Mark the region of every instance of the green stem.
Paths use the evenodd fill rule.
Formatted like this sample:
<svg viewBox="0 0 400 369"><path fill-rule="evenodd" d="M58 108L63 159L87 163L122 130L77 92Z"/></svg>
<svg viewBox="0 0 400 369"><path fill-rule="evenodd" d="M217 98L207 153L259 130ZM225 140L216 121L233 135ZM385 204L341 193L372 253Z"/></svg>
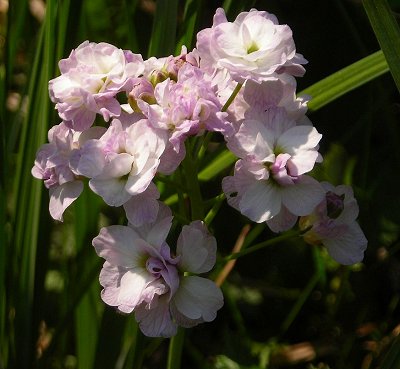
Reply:
<svg viewBox="0 0 400 369"><path fill-rule="evenodd" d="M225 198L225 194L223 193L219 195L218 195L216 199L214 200L215 202L214 204L207 214L204 219L205 224L208 226L212 221L218 212Z"/></svg>
<svg viewBox="0 0 400 369"><path fill-rule="evenodd" d="M239 252L231 254L227 256L223 259L223 261L227 261L236 259L243 256L254 252L271 245L287 240L296 238L300 236L306 232L304 231L290 231L276 237L257 244L242 250Z"/></svg>
<svg viewBox="0 0 400 369"><path fill-rule="evenodd" d="M190 144L187 139L186 144L186 154L185 158L182 163L186 182L187 184L187 191L190 199L191 209L191 216L192 220L200 220L204 218L204 212L203 201L200 189L198 178L197 163L194 159L192 155L192 148Z"/></svg>
<svg viewBox="0 0 400 369"><path fill-rule="evenodd" d="M223 112L227 111L227 110L233 101L240 90L243 84L244 83L238 83L235 88L234 90L224 105L221 110Z"/></svg>
<svg viewBox="0 0 400 369"><path fill-rule="evenodd" d="M313 290L317 284L320 278L320 274L317 270L311 278L299 297L296 301L281 327L281 335L283 335L289 328L299 313L302 307Z"/></svg>
<svg viewBox="0 0 400 369"><path fill-rule="evenodd" d="M208 145L210 142L213 135L213 132L208 132L203 136L202 140L202 144L199 147L199 148L195 154L195 155L200 162L203 158L207 149Z"/></svg>
<svg viewBox="0 0 400 369"><path fill-rule="evenodd" d="M180 327L178 327L178 331L176 335L170 339L169 351L168 354L167 369L179 369L181 364L181 360L184 338L185 332L184 328Z"/></svg>

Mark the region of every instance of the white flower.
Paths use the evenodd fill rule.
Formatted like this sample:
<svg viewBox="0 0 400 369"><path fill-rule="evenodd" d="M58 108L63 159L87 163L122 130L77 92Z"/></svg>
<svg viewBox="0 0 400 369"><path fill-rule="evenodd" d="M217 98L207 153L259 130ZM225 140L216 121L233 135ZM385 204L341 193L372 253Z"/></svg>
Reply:
<svg viewBox="0 0 400 369"><path fill-rule="evenodd" d="M125 128L119 120L114 119L111 125L107 131L97 143L97 152L99 156L104 158L104 164L91 179L89 183L91 189L96 193L101 196L108 205L115 206L120 206L127 202L132 196L143 193L148 187L155 175L160 162L160 158L164 151L167 140L166 133L162 130L157 130L150 126L146 119L142 119ZM94 155L95 150L89 150L87 154L89 156ZM82 157L80 161L85 161Z"/></svg>
<svg viewBox="0 0 400 369"><path fill-rule="evenodd" d="M86 41L73 50L68 58L61 60L59 64L61 75L49 82L49 91L51 99L56 105L59 115L73 130L84 131L92 125L97 113L101 114L106 122L112 117L120 116L121 108L116 98L116 94L125 88L126 84L130 82L130 78L137 77L143 72L144 68L142 57L128 51L124 51L106 43L90 43Z"/></svg>
<svg viewBox="0 0 400 369"><path fill-rule="evenodd" d="M197 36L197 47L200 58L200 67L211 74L216 70L227 69L235 81L242 82L247 79L253 79L259 81L268 79L280 73L286 73L297 76L304 75L304 69L301 65L307 62L301 55L297 54L290 27L286 25L279 25L276 17L264 11L253 9L249 12L243 12L239 14L234 22L228 22L223 9L219 8L216 12L212 28L208 28L199 32Z"/></svg>
<svg viewBox="0 0 400 369"><path fill-rule="evenodd" d="M324 195L324 191L318 182L305 174L312 169L319 156L317 149L321 136L313 126L296 126L294 121L289 120L284 110L275 110L268 113L264 122L253 120L244 120L237 134L228 141L228 146L230 150L242 159L236 163L234 176L224 178L222 184L229 204L254 221L260 223L271 219L280 213L284 206L292 215L307 215L321 201Z"/></svg>
<svg viewBox="0 0 400 369"><path fill-rule="evenodd" d="M165 240L170 229L172 216L168 216L168 211L163 207L153 224L146 224L140 227L111 226L100 230L100 234L92 241L97 253L106 260L100 275L100 282L104 289L101 294L103 301L125 313L134 312L140 328L145 335L154 337L158 336L169 337L176 334L177 326L191 327L203 322L215 320L217 310L223 306L223 297L219 288L210 280L196 276L184 276L182 272L199 273L208 272L214 265L216 257L216 241L207 231L203 223L196 221L183 228L177 243L177 256L173 257Z"/></svg>

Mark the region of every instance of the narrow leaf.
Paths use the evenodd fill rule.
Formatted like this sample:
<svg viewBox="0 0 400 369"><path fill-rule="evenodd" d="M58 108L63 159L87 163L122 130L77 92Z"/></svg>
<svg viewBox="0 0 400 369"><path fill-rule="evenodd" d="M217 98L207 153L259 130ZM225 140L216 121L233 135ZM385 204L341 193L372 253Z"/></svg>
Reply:
<svg viewBox="0 0 400 369"><path fill-rule="evenodd" d="M192 49L193 43L193 39L196 33L199 13L200 13L203 6L203 0L187 0L185 6L184 14L183 18L183 22L181 26L181 36L178 42L175 50L175 54L179 54L183 45L185 45L188 49L188 50Z"/></svg>
<svg viewBox="0 0 400 369"><path fill-rule="evenodd" d="M388 63L390 71L399 91L400 91L400 28L393 14L387 1L385 0L363 0L363 5L375 34Z"/></svg>
<svg viewBox="0 0 400 369"><path fill-rule="evenodd" d="M308 104L309 111L315 111L335 100L341 96L385 73L389 70L388 66L382 51L378 51L340 70L316 83L302 91L297 95L309 95L313 98Z"/></svg>
<svg viewBox="0 0 400 369"><path fill-rule="evenodd" d="M200 171L198 177L200 181L207 181L211 179L223 170L227 168L237 160L236 156L230 151L226 150L220 154L208 165L204 169Z"/></svg>
<svg viewBox="0 0 400 369"><path fill-rule="evenodd" d="M153 22L153 26L148 53L148 56L167 56L173 53L175 46L178 0L158 0L156 3L156 10Z"/></svg>

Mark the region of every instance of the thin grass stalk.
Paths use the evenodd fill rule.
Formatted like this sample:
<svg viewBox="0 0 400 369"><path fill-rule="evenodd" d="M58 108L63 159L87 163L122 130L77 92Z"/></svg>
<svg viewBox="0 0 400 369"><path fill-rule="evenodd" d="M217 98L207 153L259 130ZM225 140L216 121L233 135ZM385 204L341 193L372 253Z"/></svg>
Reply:
<svg viewBox="0 0 400 369"><path fill-rule="evenodd" d="M152 32L148 52L148 57L155 56L157 57L171 55L175 49L175 43L177 22L178 0L163 0L156 2L156 10L153 22Z"/></svg>
<svg viewBox="0 0 400 369"><path fill-rule="evenodd" d="M19 350L15 359L17 367L26 368L34 357L34 318L33 314L34 306L34 289L36 261L36 252L38 243L40 210L41 210L42 183L33 179L30 173L37 148L45 139L49 117L49 107L47 87L47 82L52 72L52 64L54 41L54 21L53 16L54 2L50 0L47 4L47 11L44 26L44 42L43 49L39 48L36 55L43 55L42 71L32 74L32 80L36 81L36 93L29 95L31 108L24 122L22 138L20 142L20 159L17 178L21 181L18 189L15 216L15 226L14 230L15 248L18 253L15 265L19 283L15 298L16 320L16 344ZM39 60L41 56L37 56L35 60ZM34 92L31 84L30 92Z"/></svg>
<svg viewBox="0 0 400 369"><path fill-rule="evenodd" d="M136 53L140 52L139 51L139 44L138 42L136 28L133 21L136 9L138 2L138 0L123 0L124 7L125 9L126 19L126 23L128 30L128 43L129 49Z"/></svg>
<svg viewBox="0 0 400 369"><path fill-rule="evenodd" d="M0 164L2 168L0 172L0 240L2 240L0 247L0 342L3 342L0 348L0 367L5 367L7 359L8 343L8 339L6 335L6 317L7 305L6 282L6 262L7 254L6 250L10 246L7 232L6 231L7 206L8 192L9 190L7 185L8 171L8 156L6 150L6 99L7 89L5 65L0 65Z"/></svg>
<svg viewBox="0 0 400 369"><path fill-rule="evenodd" d="M375 34L380 46L387 61L389 68L398 90L400 91L400 28L387 0L363 0L362 2Z"/></svg>
<svg viewBox="0 0 400 369"><path fill-rule="evenodd" d="M68 24L70 12L70 0L63 0L59 1L57 15L57 25L58 31L57 29L56 58L55 57L56 64L64 55L67 32Z"/></svg>
<svg viewBox="0 0 400 369"><path fill-rule="evenodd" d="M28 4L28 0L14 0L9 2L8 16L7 31L7 44L5 57L6 59L6 85L9 86L10 77L13 75L14 63L16 56L18 41L23 33L23 29L28 11L29 7Z"/></svg>
<svg viewBox="0 0 400 369"><path fill-rule="evenodd" d="M198 19L201 14L204 4L204 0L187 0L185 4L181 29L181 36L176 46L175 53L177 56L181 51L182 46L184 45L190 50L194 47L194 36L196 35L198 23Z"/></svg>

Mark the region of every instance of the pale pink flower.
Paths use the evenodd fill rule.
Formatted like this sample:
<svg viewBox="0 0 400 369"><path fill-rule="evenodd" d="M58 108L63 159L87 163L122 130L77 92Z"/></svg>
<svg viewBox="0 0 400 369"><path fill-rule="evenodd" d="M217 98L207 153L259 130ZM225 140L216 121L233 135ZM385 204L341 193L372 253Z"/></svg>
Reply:
<svg viewBox="0 0 400 369"><path fill-rule="evenodd" d="M228 124L225 119L226 113L221 112L222 105L216 96L216 91L204 77L204 73L198 68L188 63L184 63L178 70L176 82L169 78L162 82L158 83L155 87L154 96L157 103L151 104L139 99L137 103L144 114L149 120L154 127L166 130L169 134L169 140L177 154L182 148L182 144L188 136L197 135L205 130L214 131L223 131Z"/></svg>
<svg viewBox="0 0 400 369"><path fill-rule="evenodd" d="M278 78L260 82L256 82L252 80L247 81L243 89L243 99L248 107L244 106L244 117L248 119L254 119L258 120L262 119L264 112L269 109L280 108L284 109L289 119L296 121L296 125L311 125L311 123L305 115L307 111L307 105L308 99L304 97L296 97L296 81L291 75L284 75Z"/></svg>
<svg viewBox="0 0 400 369"><path fill-rule="evenodd" d="M87 140L101 136L104 131L101 127L94 127L84 133L76 132L69 128L63 122L58 125L53 126L48 133L48 137L49 143L44 145L38 150L34 166L31 171L33 176L39 179L43 179L45 186L49 189L50 199L49 208L50 214L55 220L63 221L63 213L68 206L79 197L83 189L83 183L79 180L78 173L75 171L71 161Z"/></svg>
<svg viewBox="0 0 400 369"><path fill-rule="evenodd" d="M228 109L228 120L232 123L233 130L223 135L229 140L229 133L233 134L238 131L241 123L244 119L250 119L263 121L267 111L279 109L285 111L289 119L295 121L297 125L313 125L306 115L308 98L304 97L296 97L296 80L292 76L284 74L279 76L279 78L274 78L264 81L258 82L251 80L247 80L244 84ZM231 84L228 80L226 85L222 84L218 86L223 89L219 92L221 100L226 101L232 93L236 84Z"/></svg>
<svg viewBox="0 0 400 369"><path fill-rule="evenodd" d="M159 211L160 203L158 200L160 196L160 194L155 184L152 181L144 192L135 195L131 197L128 201L123 204L124 209L128 220L133 226L137 227L141 226L146 223L151 223L155 221Z"/></svg>
<svg viewBox="0 0 400 369"><path fill-rule="evenodd" d="M97 113L101 114L106 122L112 117L120 116L121 108L116 98L117 93L121 91L130 90L129 84L131 78L137 77L144 71L144 64L141 56L128 51L124 51L106 43L90 43L86 41L73 50L68 58L61 60L59 64L61 75L49 82L49 91L51 99L55 104L60 116L73 130L84 131L92 125Z"/></svg>
<svg viewBox="0 0 400 369"><path fill-rule="evenodd" d="M81 162L85 162L88 160L93 160L92 157L98 155L99 159L95 162L103 164L91 172L93 175L89 183L90 188L96 193L101 196L108 205L115 206L120 206L127 202L132 196L139 194L145 191L155 176L162 155L167 141L166 133L162 130L157 130L149 125L147 119L142 119L127 126L122 124L118 119L114 119L106 133L95 143L91 143L92 147L87 147L87 153L81 157ZM79 165L78 169L83 167ZM90 173L81 173L85 175Z"/></svg>
<svg viewBox="0 0 400 369"><path fill-rule="evenodd" d="M319 156L317 149L318 143L322 137L313 126L296 126L295 122L287 118L287 114L280 110L268 112L265 116L266 121L247 120L243 121L237 134L228 141L228 146L230 150L242 159L236 163L234 176L223 178L223 189L227 197L229 204L254 221L260 223L271 219L280 213L283 206L291 213L296 216L309 214L312 210L322 199L324 195L324 191L318 182L305 174L312 169Z"/></svg>
<svg viewBox="0 0 400 369"><path fill-rule="evenodd" d="M367 240L364 234L356 220L359 210L357 202L354 197L352 188L350 186L342 185L336 187L324 181L322 185L326 191L326 195L319 205L314 210L311 214L300 218L299 223L301 229L311 228L304 236L305 241L311 244L316 245L323 244L327 249L331 257L341 264L348 265L362 261L367 244Z"/></svg>
<svg viewBox="0 0 400 369"><path fill-rule="evenodd" d="M304 75L304 69L301 65L307 62L301 54L297 54L290 27L286 25L279 25L276 17L272 14L254 9L249 12L243 12L239 14L234 22L228 22L223 9L219 7L215 14L212 28L208 28L199 32L197 36L197 47L200 58L200 67L211 74L220 69L227 69L234 80L241 82L247 79L253 79L259 81L268 79L282 73L286 73L296 76Z"/></svg>
<svg viewBox="0 0 400 369"><path fill-rule="evenodd" d="M145 335L155 337L170 337L177 333L177 325L191 327L200 323L214 320L218 309L222 308L223 298L220 289L210 280L196 276L184 276L183 272L198 273L208 272L215 264L216 241L207 231L203 223L199 221L193 222L189 226L184 226L177 242L177 256L173 257L165 240L170 229L172 217L166 216L164 207L155 222L141 227L112 226L100 229L100 234L92 241L97 253L106 260L100 275L100 282L103 287L101 295L104 302L125 313L134 312L140 328Z"/></svg>

